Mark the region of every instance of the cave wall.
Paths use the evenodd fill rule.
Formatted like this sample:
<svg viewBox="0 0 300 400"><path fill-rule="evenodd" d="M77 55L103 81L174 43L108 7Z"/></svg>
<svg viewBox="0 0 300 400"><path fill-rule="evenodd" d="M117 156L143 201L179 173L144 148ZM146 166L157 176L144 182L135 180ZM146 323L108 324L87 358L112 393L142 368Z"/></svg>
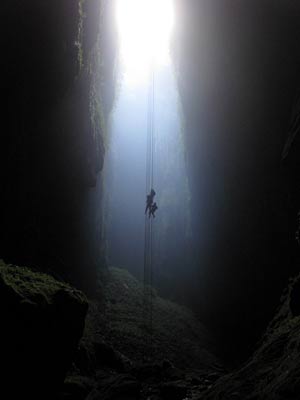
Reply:
<svg viewBox="0 0 300 400"><path fill-rule="evenodd" d="M239 342L253 343L272 314L279 298L279 294L286 282L287 277L297 269L294 260L294 233L288 220L290 215L286 175L282 168L281 155L289 124L291 110L299 80L300 52L300 8L293 1L256 1L176 0L178 22L173 52L177 68L178 84L184 111L187 156L191 191L193 234L198 251L198 275L194 307L205 317L208 323L217 328L225 342L232 343L236 353L240 351Z"/></svg>
<svg viewBox="0 0 300 400"><path fill-rule="evenodd" d="M40 269L51 270L86 290L95 282L96 270L102 263L100 239L101 235L101 176L105 146L105 128L107 116L113 101L114 62L115 52L115 36L112 14L113 3L105 0L31 0L26 2L15 0L3 2L1 6L1 46L2 52L0 68L2 104L0 174L1 187L0 206L1 233L0 238L0 255L7 261L22 265L33 265Z"/></svg>

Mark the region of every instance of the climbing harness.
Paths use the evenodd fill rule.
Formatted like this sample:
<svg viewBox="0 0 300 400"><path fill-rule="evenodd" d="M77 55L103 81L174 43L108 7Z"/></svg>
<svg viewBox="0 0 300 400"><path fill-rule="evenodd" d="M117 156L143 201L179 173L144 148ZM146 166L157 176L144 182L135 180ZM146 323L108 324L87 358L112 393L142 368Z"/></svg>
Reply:
<svg viewBox="0 0 300 400"><path fill-rule="evenodd" d="M145 360L148 361L152 359L153 343L153 291L152 287L153 283L153 218L149 218L146 212L145 217L144 251L144 326L146 334L145 353ZM154 70L152 67L152 71L149 85L148 102L147 128L146 173L146 194L150 192L154 185L154 166L155 126L154 122L155 120L154 116L155 109L154 105L155 101L155 93L154 91L155 87Z"/></svg>

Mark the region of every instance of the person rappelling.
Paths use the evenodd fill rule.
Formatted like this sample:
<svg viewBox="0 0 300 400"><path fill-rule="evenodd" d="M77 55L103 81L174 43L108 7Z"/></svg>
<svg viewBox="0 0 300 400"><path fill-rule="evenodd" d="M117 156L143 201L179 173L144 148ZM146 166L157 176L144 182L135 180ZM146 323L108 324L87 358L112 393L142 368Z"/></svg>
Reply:
<svg viewBox="0 0 300 400"><path fill-rule="evenodd" d="M152 187L150 194L147 195L146 202L145 214L146 214L148 210L150 215L151 207L153 206L154 198L156 194L156 193Z"/></svg>
<svg viewBox="0 0 300 400"><path fill-rule="evenodd" d="M149 219L152 215L153 218L155 218L155 213L158 208L157 204L155 201L151 206L149 210Z"/></svg>

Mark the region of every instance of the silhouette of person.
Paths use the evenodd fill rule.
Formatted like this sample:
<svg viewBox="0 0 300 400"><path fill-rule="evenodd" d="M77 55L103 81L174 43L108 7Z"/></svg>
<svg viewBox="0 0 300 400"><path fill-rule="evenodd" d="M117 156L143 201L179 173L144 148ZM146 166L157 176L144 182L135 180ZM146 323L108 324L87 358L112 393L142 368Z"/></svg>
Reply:
<svg viewBox="0 0 300 400"><path fill-rule="evenodd" d="M151 208L153 204L154 198L155 194L156 196L156 191L155 193L154 189L151 189L151 190L150 194L147 195L146 204L145 215L149 209L149 214L151 209Z"/></svg>
<svg viewBox="0 0 300 400"><path fill-rule="evenodd" d="M155 213L158 208L157 204L156 203L155 201L151 206L149 210L149 219L152 215L153 217L154 219L155 217Z"/></svg>

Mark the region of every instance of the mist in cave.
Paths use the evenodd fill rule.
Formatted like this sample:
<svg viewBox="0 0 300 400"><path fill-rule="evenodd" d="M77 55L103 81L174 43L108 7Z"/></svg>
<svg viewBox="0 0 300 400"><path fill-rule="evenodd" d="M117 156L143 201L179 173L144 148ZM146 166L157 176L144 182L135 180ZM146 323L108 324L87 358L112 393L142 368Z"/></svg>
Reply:
<svg viewBox="0 0 300 400"><path fill-rule="evenodd" d="M189 186L186 168L184 133L184 125L174 66L171 57L171 43L175 20L174 7L172 1L162 2L136 1L118 2L116 10L119 27L119 54L116 72L117 92L110 120L104 171L104 192L105 237L108 264L127 269L142 281L144 272L145 232L148 214L145 218L146 197L151 189L146 179L147 152L149 148L148 137L149 123L153 124L153 187L156 193L155 200L159 206L154 219L151 215L153 235L152 254L153 284L170 297L184 297L185 288L182 280L189 280L192 269L192 247L190 243L190 225Z"/></svg>

